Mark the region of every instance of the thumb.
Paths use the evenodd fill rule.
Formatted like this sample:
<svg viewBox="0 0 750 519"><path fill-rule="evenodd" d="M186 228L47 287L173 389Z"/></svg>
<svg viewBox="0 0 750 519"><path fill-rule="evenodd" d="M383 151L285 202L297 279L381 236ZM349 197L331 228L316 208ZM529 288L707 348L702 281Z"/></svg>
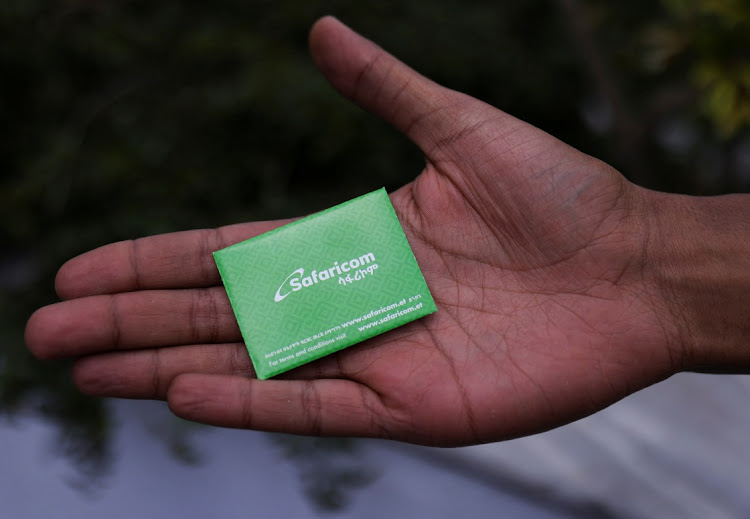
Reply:
<svg viewBox="0 0 750 519"><path fill-rule="evenodd" d="M336 89L360 106L384 119L406 135L428 155L438 144L450 141L460 130L459 126L481 124L481 121L472 121L472 113L479 116L490 107L470 97L442 87L418 73L370 41L359 35L333 17L325 17L317 21L310 32L310 47L314 62Z"/></svg>

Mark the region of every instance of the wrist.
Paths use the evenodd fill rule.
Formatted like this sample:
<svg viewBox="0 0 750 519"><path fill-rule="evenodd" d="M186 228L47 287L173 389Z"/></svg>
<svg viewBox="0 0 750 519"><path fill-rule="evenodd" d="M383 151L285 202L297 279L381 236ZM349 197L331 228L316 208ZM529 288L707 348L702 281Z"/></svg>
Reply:
<svg viewBox="0 0 750 519"><path fill-rule="evenodd" d="M678 366L683 370L733 372L750 372L750 195L730 195L718 197L693 197L649 192L649 227L647 245L647 269L654 284L668 321L664 328L673 330L671 348L679 353Z"/></svg>

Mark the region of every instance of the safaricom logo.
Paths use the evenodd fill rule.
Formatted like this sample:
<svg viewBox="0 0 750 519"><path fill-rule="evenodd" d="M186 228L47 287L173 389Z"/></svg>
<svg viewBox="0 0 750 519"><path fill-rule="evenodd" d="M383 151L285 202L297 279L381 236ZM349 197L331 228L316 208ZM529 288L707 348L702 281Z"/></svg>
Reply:
<svg viewBox="0 0 750 519"><path fill-rule="evenodd" d="M279 302L286 298L289 294L328 280L332 279L336 276L345 275L351 271L375 261L375 255L371 252L358 257L340 263L336 260L330 268L319 270L312 270L310 274L306 277L304 268L299 268L294 271L285 279L276 292L274 299L275 302Z"/></svg>

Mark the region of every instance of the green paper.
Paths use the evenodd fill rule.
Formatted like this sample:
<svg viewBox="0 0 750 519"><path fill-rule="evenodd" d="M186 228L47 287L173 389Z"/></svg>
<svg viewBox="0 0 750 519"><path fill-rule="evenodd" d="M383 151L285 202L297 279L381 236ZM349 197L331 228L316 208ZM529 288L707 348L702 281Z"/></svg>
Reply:
<svg viewBox="0 0 750 519"><path fill-rule="evenodd" d="M266 379L435 312L436 307L385 190L380 189L214 253L214 257L258 378Z"/></svg>

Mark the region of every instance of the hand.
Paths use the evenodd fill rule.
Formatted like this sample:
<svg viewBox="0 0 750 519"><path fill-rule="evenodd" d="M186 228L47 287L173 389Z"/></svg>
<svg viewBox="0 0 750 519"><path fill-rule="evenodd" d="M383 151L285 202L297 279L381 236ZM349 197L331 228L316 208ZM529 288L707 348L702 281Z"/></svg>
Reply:
<svg viewBox="0 0 750 519"><path fill-rule="evenodd" d="M427 165L415 181L392 193L392 201L437 304L438 313L268 381L256 380L210 252L274 228L286 222L247 223L218 229L176 233L109 245L75 258L61 268L55 285L63 302L38 310L27 325L27 345L39 358L77 357L73 377L81 390L92 395L167 399L174 413L189 419L218 425L305 434L378 436L426 444L453 445L494 441L542 431L590 414L681 369L682 351L673 314L653 280L647 262L649 193L631 184L609 166L480 101L434 84L330 17L317 22L310 35L314 62L342 93L403 131L424 153Z"/></svg>

